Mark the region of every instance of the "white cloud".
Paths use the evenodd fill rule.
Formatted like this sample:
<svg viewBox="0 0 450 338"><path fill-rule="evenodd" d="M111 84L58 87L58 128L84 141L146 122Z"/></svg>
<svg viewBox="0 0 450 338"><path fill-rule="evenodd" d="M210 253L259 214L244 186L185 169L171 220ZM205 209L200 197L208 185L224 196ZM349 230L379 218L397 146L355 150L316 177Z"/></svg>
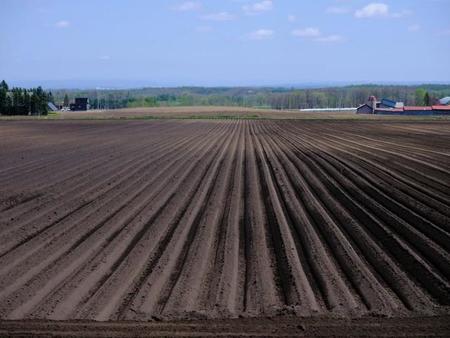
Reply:
<svg viewBox="0 0 450 338"><path fill-rule="evenodd" d="M373 18L377 17L392 18L396 19L405 17L412 14L412 11L405 9L399 12L393 12L395 13L390 12L389 6L383 3L379 2L374 2L367 5L367 6L357 10L355 13L355 17L359 19L366 18Z"/></svg>
<svg viewBox="0 0 450 338"><path fill-rule="evenodd" d="M291 22L295 22L297 19L295 15L288 15L288 21Z"/></svg>
<svg viewBox="0 0 450 338"><path fill-rule="evenodd" d="M346 14L350 12L350 9L343 7L328 7L326 10L327 13L332 14Z"/></svg>
<svg viewBox="0 0 450 338"><path fill-rule="evenodd" d="M235 16L232 14L228 12L219 12L217 13L213 13L207 14L201 17L203 20L212 21L230 21L235 19Z"/></svg>
<svg viewBox="0 0 450 338"><path fill-rule="evenodd" d="M293 30L292 33L294 36L301 37L309 38L314 37L319 37L321 34L319 29L311 27L307 27L309 28L299 29Z"/></svg>
<svg viewBox="0 0 450 338"><path fill-rule="evenodd" d="M320 42L331 43L336 42L340 42L344 40L344 38L340 35L332 34L334 35L322 36L321 36L313 40Z"/></svg>
<svg viewBox="0 0 450 338"><path fill-rule="evenodd" d="M201 3L196 1L188 1L181 3L172 7L173 10L180 11L192 11L199 10L201 7Z"/></svg>
<svg viewBox="0 0 450 338"><path fill-rule="evenodd" d="M412 14L412 11L408 10L403 10L399 12L391 13L388 5L383 3L370 3L370 4L354 12L355 18L377 18L375 17L382 18L401 18Z"/></svg>
<svg viewBox="0 0 450 338"><path fill-rule="evenodd" d="M292 33L294 36L306 39L309 39L313 41L327 43L333 43L340 42L344 41L344 38L340 35L335 34L327 35L323 35L319 29L317 28L312 27L308 27L308 28L293 30Z"/></svg>
<svg viewBox="0 0 450 338"><path fill-rule="evenodd" d="M389 7L387 4L381 3L371 3L361 9L360 9L355 12L355 17L358 18L383 17L387 17L389 14Z"/></svg>
<svg viewBox="0 0 450 338"><path fill-rule="evenodd" d="M274 34L274 31L269 29L259 29L249 34L248 37L253 40L264 40L272 38Z"/></svg>
<svg viewBox="0 0 450 338"><path fill-rule="evenodd" d="M251 15L259 14L263 12L269 11L273 9L273 2L270 0L265 0L260 2L259 2L248 5L244 5L242 8L246 14Z"/></svg>
<svg viewBox="0 0 450 338"><path fill-rule="evenodd" d="M65 20L61 20L57 22L56 21L55 26L58 28L66 28L70 26L70 22Z"/></svg>
<svg viewBox="0 0 450 338"><path fill-rule="evenodd" d="M414 24L407 27L408 31L412 32L416 32L420 30L421 29L420 25L416 24Z"/></svg>
<svg viewBox="0 0 450 338"><path fill-rule="evenodd" d="M111 59L110 56L106 55L102 55L104 56L100 56L99 59L103 61L107 61Z"/></svg>

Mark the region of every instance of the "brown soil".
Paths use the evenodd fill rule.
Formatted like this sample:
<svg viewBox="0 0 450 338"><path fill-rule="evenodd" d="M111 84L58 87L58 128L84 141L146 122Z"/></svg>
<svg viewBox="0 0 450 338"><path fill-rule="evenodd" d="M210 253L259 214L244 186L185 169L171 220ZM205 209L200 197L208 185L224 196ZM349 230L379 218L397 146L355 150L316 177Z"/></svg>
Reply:
<svg viewBox="0 0 450 338"><path fill-rule="evenodd" d="M263 109L239 107L219 106L202 106L198 107L163 107L141 108L130 108L98 111L94 110L83 112L64 112L59 115L64 119L76 119L85 118L100 119L155 118L227 118L257 118L284 119L307 118L343 118L341 117L353 118L363 116L361 115L356 115L354 111L338 112L304 112L297 110L285 110Z"/></svg>
<svg viewBox="0 0 450 338"><path fill-rule="evenodd" d="M109 110L97 110L60 112L46 116L0 116L0 120L55 120L105 120L118 119L122 120L157 119L259 119L314 119L353 120L372 120L389 121L393 120L402 121L439 120L450 121L450 116L413 116L356 114L355 111L341 111L337 112L317 111L283 110L263 109L225 106L202 106L198 107L164 107L142 108L132 108Z"/></svg>
<svg viewBox="0 0 450 338"><path fill-rule="evenodd" d="M141 322L122 321L118 322L66 321L28 320L16 321L0 321L0 337L75 337L103 337L107 338L126 337L259 337L362 337L448 337L450 332L450 317L393 318L392 319L380 318L344 319L283 317L212 320L199 321Z"/></svg>
<svg viewBox="0 0 450 338"><path fill-rule="evenodd" d="M144 324L156 332L185 332L192 334L205 330L214 335L223 331L236 336L248 332L258 335L279 328L284 335L304 333L291 326L298 321L314 329L303 334L319 334L331 324L333 334L370 333L368 327L394 327L392 331L427 335L448 333L450 294L450 122L308 121L191 120L179 121L5 121L0 123L0 319L0 334L19 332L21 328L36 335L49 328L67 335L85 325L87 332L101 336L118 326L124 336L142 324L112 323L108 327L89 322L50 322L29 320L163 321L163 324ZM356 323L354 331L343 324ZM189 325L182 320L200 320ZM359 323L348 320L365 317Z"/></svg>
<svg viewBox="0 0 450 338"><path fill-rule="evenodd" d="M116 120L128 120L171 119L274 119L319 120L325 119L330 120L346 120L411 121L420 121L424 120L429 121L437 120L450 121L450 116L446 115L438 116L412 116L388 115L356 114L355 111L311 111L289 110L282 110L251 108L226 106L181 106L179 107L157 107L129 108L109 110L72 111L66 112L51 113L47 116L0 116L0 121L5 120Z"/></svg>

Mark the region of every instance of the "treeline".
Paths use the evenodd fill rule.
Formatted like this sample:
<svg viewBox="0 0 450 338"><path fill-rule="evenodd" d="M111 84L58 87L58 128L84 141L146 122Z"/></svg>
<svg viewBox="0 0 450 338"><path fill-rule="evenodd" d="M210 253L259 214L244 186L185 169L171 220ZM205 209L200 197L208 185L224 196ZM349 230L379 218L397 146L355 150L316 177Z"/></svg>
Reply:
<svg viewBox="0 0 450 338"><path fill-rule="evenodd" d="M437 103L439 98L450 96L450 85L430 85L412 86L380 85L359 85L340 87L318 88L252 87L213 87L144 88L127 90L54 90L53 93L44 91L41 87L31 89L19 88L9 88L6 82L2 81L0 85L0 115L46 115L48 111L47 103L52 102L64 106L76 97L89 97L91 109L110 109L142 107L175 106L235 106L280 109L348 108L356 107L365 102L369 96L373 95L380 99L387 98L403 102L407 105L429 105Z"/></svg>
<svg viewBox="0 0 450 338"><path fill-rule="evenodd" d="M29 89L15 87L10 89L6 82L3 80L0 84L0 115L47 115L48 111L47 102L53 102L53 98L51 92L46 92L40 87Z"/></svg>
<svg viewBox="0 0 450 338"><path fill-rule="evenodd" d="M366 85L362 86L353 86L333 88L318 89L296 90L286 93L270 93L267 98L267 103L271 108L280 109L337 108L347 108L356 107L367 101L368 97L373 95L379 99L386 98L403 102L407 105L411 105L424 106L438 103L439 99L446 96L450 96L450 86L426 86L422 87L406 86L391 86Z"/></svg>
<svg viewBox="0 0 450 338"><path fill-rule="evenodd" d="M155 88L146 88L127 90L57 90L53 92L57 102L62 102L66 94L72 99L80 96L89 98L92 109L111 109L133 107L182 106L202 106L206 105L219 106L231 106L258 107L278 109L334 108L345 108L356 107L365 102L369 96L374 95L378 98L387 98L403 102L407 105L426 105L436 103L438 99L450 95L450 85L424 85L418 86L378 85L357 85L353 86L322 88L306 88L250 87L217 87L213 88L201 87Z"/></svg>

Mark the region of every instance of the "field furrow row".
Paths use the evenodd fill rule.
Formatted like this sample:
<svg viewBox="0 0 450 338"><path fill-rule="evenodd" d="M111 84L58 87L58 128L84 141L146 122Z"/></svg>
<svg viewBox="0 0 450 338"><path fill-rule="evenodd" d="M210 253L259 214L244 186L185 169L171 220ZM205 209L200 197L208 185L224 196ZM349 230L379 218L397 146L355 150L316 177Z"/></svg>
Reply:
<svg viewBox="0 0 450 338"><path fill-rule="evenodd" d="M141 320L256 317L280 315L349 317L374 315L379 316L445 315L450 313L450 124L445 121L428 122L233 120L211 121L61 121L11 122L0 125L6 147L0 148L0 241L0 319L103 320Z"/></svg>

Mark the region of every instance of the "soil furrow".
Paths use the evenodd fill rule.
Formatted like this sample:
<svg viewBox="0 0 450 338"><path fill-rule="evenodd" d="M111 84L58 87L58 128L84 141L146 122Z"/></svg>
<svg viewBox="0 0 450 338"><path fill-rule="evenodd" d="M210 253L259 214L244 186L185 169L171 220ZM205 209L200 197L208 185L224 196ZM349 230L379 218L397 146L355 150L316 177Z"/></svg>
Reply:
<svg viewBox="0 0 450 338"><path fill-rule="evenodd" d="M162 322L177 320L236 321L240 323L265 318L314 318L318 320L368 318L372 321L385 317L410 318L447 316L450 312L450 170L449 125L447 121L405 120L250 120L167 120L132 121L24 121L0 122L3 146L0 150L0 319L51 321L51 325L69 325L67 320ZM185 333L194 324L181 324Z"/></svg>

